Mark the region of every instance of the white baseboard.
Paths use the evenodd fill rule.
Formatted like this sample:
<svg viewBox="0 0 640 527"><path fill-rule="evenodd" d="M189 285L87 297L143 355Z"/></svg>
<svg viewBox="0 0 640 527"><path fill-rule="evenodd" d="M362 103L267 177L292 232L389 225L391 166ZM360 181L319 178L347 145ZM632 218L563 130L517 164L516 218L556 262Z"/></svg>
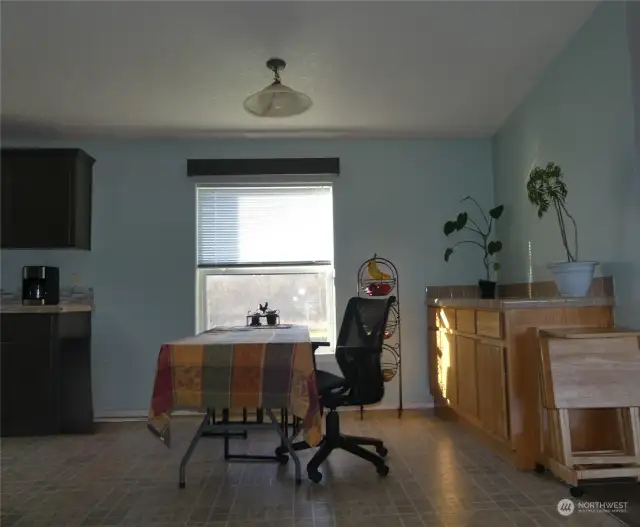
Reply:
<svg viewBox="0 0 640 527"><path fill-rule="evenodd" d="M119 411L104 411L94 417L94 422L115 422L138 421L146 421L148 418L148 410L133 410ZM203 416L204 412L184 410L172 412L172 416Z"/></svg>
<svg viewBox="0 0 640 527"><path fill-rule="evenodd" d="M398 405L391 403L382 403L377 405L367 406L364 407L365 411L389 411L398 409ZM429 409L434 407L434 402L426 402L424 403L409 403L403 404L403 410L424 410ZM345 407L339 408L339 411L359 411L359 407L353 407Z"/></svg>
<svg viewBox="0 0 640 527"><path fill-rule="evenodd" d="M146 421L148 418L148 410L118 410L114 411L104 411L94 417L94 422L109 422ZM427 402L425 403L408 403L403 405L404 410L420 410L434 408L433 402ZM389 403L365 407L365 411L382 411L397 410L398 405ZM184 410L173 412L172 416L203 416L204 412ZM343 407L339 411L359 411L359 407Z"/></svg>

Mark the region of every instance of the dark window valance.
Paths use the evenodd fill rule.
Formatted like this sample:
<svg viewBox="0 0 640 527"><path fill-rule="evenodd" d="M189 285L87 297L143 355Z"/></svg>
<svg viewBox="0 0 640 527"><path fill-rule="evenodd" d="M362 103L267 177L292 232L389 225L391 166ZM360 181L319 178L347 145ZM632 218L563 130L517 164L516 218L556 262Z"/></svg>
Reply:
<svg viewBox="0 0 640 527"><path fill-rule="evenodd" d="M187 159L187 173L188 177L205 176L230 176L307 175L333 175L338 176L340 172L340 158L268 158L266 159Z"/></svg>

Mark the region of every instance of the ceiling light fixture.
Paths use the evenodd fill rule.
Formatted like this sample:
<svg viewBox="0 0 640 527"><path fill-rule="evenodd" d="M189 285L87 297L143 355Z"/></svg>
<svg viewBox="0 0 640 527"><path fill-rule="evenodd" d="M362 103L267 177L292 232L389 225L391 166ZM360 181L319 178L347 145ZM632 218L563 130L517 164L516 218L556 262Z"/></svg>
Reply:
<svg viewBox="0 0 640 527"><path fill-rule="evenodd" d="M277 58L272 58L267 61L266 65L274 74L274 82L262 90L246 98L243 104L246 111L254 115L261 117L287 117L300 114L308 110L312 104L312 100L306 94L296 91L289 87L281 83L279 71L285 68L286 64L284 60Z"/></svg>

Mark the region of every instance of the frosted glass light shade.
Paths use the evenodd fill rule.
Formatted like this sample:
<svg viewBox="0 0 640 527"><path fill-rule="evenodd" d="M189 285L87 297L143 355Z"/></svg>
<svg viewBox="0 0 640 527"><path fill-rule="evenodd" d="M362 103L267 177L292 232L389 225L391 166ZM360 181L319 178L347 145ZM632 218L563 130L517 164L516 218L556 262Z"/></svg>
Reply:
<svg viewBox="0 0 640 527"><path fill-rule="evenodd" d="M297 115L303 113L311 107L312 103L311 99L304 93L298 92L289 87L278 82L275 82L262 90L246 98L243 104L246 111L260 117L287 117Z"/></svg>

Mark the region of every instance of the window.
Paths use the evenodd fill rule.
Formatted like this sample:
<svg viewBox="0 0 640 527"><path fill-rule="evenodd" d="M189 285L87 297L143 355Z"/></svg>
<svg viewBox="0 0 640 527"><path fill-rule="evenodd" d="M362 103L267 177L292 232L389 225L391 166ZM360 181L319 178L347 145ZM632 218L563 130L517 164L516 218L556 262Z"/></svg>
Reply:
<svg viewBox="0 0 640 527"><path fill-rule="evenodd" d="M328 185L309 186L251 187L246 186L226 187L201 185L197 187L197 321L197 331L203 331L217 325L245 325L247 313L267 301L270 308L279 310L281 322L308 325L313 340L334 340L335 331L332 188Z"/></svg>

